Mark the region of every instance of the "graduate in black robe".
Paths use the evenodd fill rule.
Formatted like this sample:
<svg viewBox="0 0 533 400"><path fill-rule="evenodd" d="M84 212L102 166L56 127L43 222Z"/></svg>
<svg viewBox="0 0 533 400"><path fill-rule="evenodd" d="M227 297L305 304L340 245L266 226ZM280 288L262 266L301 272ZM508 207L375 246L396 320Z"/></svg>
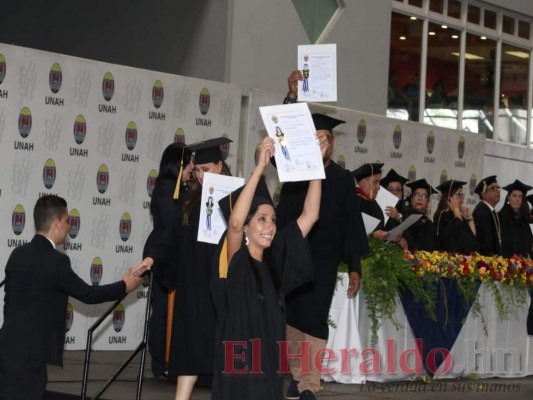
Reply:
<svg viewBox="0 0 533 400"><path fill-rule="evenodd" d="M437 231L438 250L468 255L476 250L475 229L473 218L469 209L463 205L464 201L464 193L462 188L467 182L453 180L448 180L439 185L437 188L441 193L441 198L433 218Z"/></svg>
<svg viewBox="0 0 533 400"><path fill-rule="evenodd" d="M407 213L407 206L404 197L404 191L403 186L407 183L408 179L400 175L392 168L383 179L380 180L380 186L386 189L394 195L398 197L398 202L395 207L386 206L385 214L389 217L385 224L384 228L387 232L400 225L403 220L403 215Z"/></svg>
<svg viewBox="0 0 533 400"><path fill-rule="evenodd" d="M150 210L153 221L153 229L145 244L143 255L148 254L150 248L166 230L171 223L177 221L188 188L187 184L191 177L193 166L190 162L190 152L185 150L185 144L171 143L164 151L162 155L158 174L151 197ZM167 326L168 292L174 285L176 275L168 274L168 276L158 276L153 281L150 293L152 310L150 316L148 347L151 357L151 366L154 377L167 375L165 361ZM174 199L176 185L181 185L181 195L178 199ZM172 267L162 269L169 272L175 272Z"/></svg>
<svg viewBox="0 0 533 400"><path fill-rule="evenodd" d="M382 163L365 163L352 172L353 175L357 183L356 191L358 198L358 202L361 208L361 212L371 216L379 220L378 224L373 230L372 235L379 240L385 240L387 236L385 229L385 220L383 212L381 208L375 199L380 188L381 170L384 164Z"/></svg>
<svg viewBox="0 0 533 400"><path fill-rule="evenodd" d="M423 215L418 221L405 230L404 235L407 242L408 249L413 252L418 250L433 251L437 250L437 243L436 230L434 224L427 216L430 200L430 196L437 193L425 179L421 179L405 184L411 189L411 193L409 200L411 206L408 215L417 214Z"/></svg>
<svg viewBox="0 0 533 400"><path fill-rule="evenodd" d="M353 296L359 288L361 268L361 257L368 254L368 243L355 191L355 182L349 171L344 169L331 160L334 141L333 128L343 121L320 114L313 114L313 119L319 140L329 146L323 157L326 179L322 181L322 194L320 208L320 218L307 237L311 253L315 281L293 290L286 298L286 313L287 329L298 333L299 337L292 340L290 346L297 345L297 341L308 335L316 342L322 341L324 348L329 332L328 320L330 307L337 279L337 269L341 260L348 264L349 276L349 284L348 293ZM301 213L308 187L308 182L288 182L283 185L276 211L278 219L278 228L282 228L294 222ZM299 374L298 367L291 363L291 370L293 377L288 394L298 397L298 391L308 390L314 393L320 389L320 372L312 370L312 374Z"/></svg>
<svg viewBox="0 0 533 400"><path fill-rule="evenodd" d="M507 258L516 255L521 255L525 257L533 255L533 236L529 224L529 217L530 211L526 199L526 193L533 188L517 180L514 182L502 188L508 192L506 197L505 204L498 214L500 220L502 232L502 255Z"/></svg>
<svg viewBox="0 0 533 400"><path fill-rule="evenodd" d="M187 194L180 216L148 250L147 256L136 269L140 270L154 267L154 273L162 273L157 269L174 268L176 276L169 363L168 376L177 376L176 398L184 399L189 398L198 376L213 375L215 313L210 290L214 257L218 245L197 241L200 218L201 186L204 172L229 175L229 170L223 159L220 145L230 143L229 139L222 137L186 146L194 155L195 175L200 185Z"/></svg>
<svg viewBox="0 0 533 400"><path fill-rule="evenodd" d="M493 175L482 179L475 188L475 193L479 195L481 200L476 206L473 212L474 223L476 227L477 251L482 255L490 256L502 254L502 246L501 225L498 214L494 208L500 200L500 187L497 182L496 176Z"/></svg>
<svg viewBox="0 0 533 400"><path fill-rule="evenodd" d="M320 181L311 181L302 212L298 219L282 229L277 230L275 210L262 176L275 148L272 138L265 138L259 148L258 164L246 185L218 202L228 223L227 233L220 247L220 256L212 286L213 296L217 314L215 358L215 369L212 393L212 399L223 400L248 399L283 400L283 381L280 372L280 342L285 339L285 311L284 296L297 286L312 280L313 272L311 257L305 238L318 218L321 187Z"/></svg>

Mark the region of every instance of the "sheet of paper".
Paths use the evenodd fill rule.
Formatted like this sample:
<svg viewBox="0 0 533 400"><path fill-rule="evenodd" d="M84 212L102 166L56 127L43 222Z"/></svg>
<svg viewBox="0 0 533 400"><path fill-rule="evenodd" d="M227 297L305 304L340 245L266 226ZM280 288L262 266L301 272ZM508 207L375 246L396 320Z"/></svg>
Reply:
<svg viewBox="0 0 533 400"><path fill-rule="evenodd" d="M316 131L313 122L307 103L297 103L284 105L261 107L259 109L268 134L275 142L276 147L275 154L276 165L280 182L295 181L304 181L316 179L325 179L325 175L321 152L315 136Z"/></svg>
<svg viewBox="0 0 533 400"><path fill-rule="evenodd" d="M208 173L204 173L202 189L200 217L197 240L206 243L218 244L220 238L227 227L227 225L219 206L218 201L240 187L244 185L244 178Z"/></svg>
<svg viewBox="0 0 533 400"><path fill-rule="evenodd" d="M323 44L321 45L302 45L298 46L298 69L302 71L305 80L299 82L298 93L298 97L300 101L313 102L320 102L337 101L337 67L336 44Z"/></svg>
<svg viewBox="0 0 533 400"><path fill-rule="evenodd" d="M365 213L362 213L363 220L365 228L366 234L368 235L372 233L378 225L380 221L380 220L376 218Z"/></svg>
<svg viewBox="0 0 533 400"><path fill-rule="evenodd" d="M393 241L401 234L412 225L418 221L422 216L422 214L412 214L398 226L387 233L389 233L389 234L387 238L387 241Z"/></svg>
<svg viewBox="0 0 533 400"><path fill-rule="evenodd" d="M385 218L384 222L387 223L388 217L385 211L387 206L395 207L399 200L396 196L383 187L381 187L377 193L376 200L383 212Z"/></svg>

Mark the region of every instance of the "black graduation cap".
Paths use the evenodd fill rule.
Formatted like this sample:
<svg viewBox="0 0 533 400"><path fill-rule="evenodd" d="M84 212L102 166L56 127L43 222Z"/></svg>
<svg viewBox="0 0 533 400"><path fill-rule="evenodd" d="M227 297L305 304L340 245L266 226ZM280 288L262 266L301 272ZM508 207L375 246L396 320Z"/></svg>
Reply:
<svg viewBox="0 0 533 400"><path fill-rule="evenodd" d="M467 183L463 181L454 180L452 179L453 180L448 180L442 183L438 186L435 188L438 190L443 194L448 193L448 197L453 189L460 188Z"/></svg>
<svg viewBox="0 0 533 400"><path fill-rule="evenodd" d="M384 187L387 187L389 183L394 182L399 182L402 186L405 185L408 180L408 179L400 175L393 169L391 169L387 174L385 177L380 180L380 185Z"/></svg>
<svg viewBox="0 0 533 400"><path fill-rule="evenodd" d="M425 179L420 179L415 181L407 183L406 186L408 186L412 191L413 192L417 189L424 189L428 190L429 194L429 195L434 194L438 193L437 192Z"/></svg>
<svg viewBox="0 0 533 400"><path fill-rule="evenodd" d="M258 183L253 197L252 202L250 209L253 209L261 205L266 204L270 204L273 208L274 205L267 186L265 181L263 177L261 177ZM231 214L232 209L236 202L244 187L243 186L221 199L220 199L218 203L223 215L226 222L229 222L229 218Z"/></svg>
<svg viewBox="0 0 533 400"><path fill-rule="evenodd" d="M509 193L510 193L515 190L519 190L520 191L525 195L528 191L532 189L533 187L525 184L518 180L515 180L514 182L502 188L505 190Z"/></svg>
<svg viewBox="0 0 533 400"><path fill-rule="evenodd" d="M353 173L352 174L358 182L362 179L381 173L381 168L382 168L384 164L382 163L365 163L355 170L351 172Z"/></svg>
<svg viewBox="0 0 533 400"><path fill-rule="evenodd" d="M477 185L474 191L477 194L481 196L481 194L485 192L487 187L491 184L497 181L496 175L492 175L481 180Z"/></svg>
<svg viewBox="0 0 533 400"><path fill-rule="evenodd" d="M195 164L204 164L212 162L216 163L223 160L222 153L219 146L232 142L232 140L228 138L224 137L219 137L195 143L187 146L186 148L190 151L195 153L195 157L194 160Z"/></svg>
<svg viewBox="0 0 533 400"><path fill-rule="evenodd" d="M332 132L335 127L346 122L342 120L337 119L324 114L317 113L313 113L312 116L316 131L323 130L327 130Z"/></svg>

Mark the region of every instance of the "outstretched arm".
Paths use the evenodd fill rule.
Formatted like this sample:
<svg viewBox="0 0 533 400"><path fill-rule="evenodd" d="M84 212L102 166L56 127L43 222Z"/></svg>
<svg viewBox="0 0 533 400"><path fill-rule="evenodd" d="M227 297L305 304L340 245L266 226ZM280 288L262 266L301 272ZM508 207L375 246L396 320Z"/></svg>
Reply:
<svg viewBox="0 0 533 400"><path fill-rule="evenodd" d="M275 151L274 142L271 138L266 137L258 147L259 156L257 165L247 183L246 183L233 208L228 222L227 237L227 260L229 265L233 256L241 248L244 224L249 213L255 191L258 183Z"/></svg>

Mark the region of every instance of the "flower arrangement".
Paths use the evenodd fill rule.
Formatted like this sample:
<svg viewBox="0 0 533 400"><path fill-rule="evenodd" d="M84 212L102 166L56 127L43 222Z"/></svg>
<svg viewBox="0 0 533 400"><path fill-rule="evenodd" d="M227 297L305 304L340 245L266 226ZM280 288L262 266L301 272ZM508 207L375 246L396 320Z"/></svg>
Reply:
<svg viewBox="0 0 533 400"><path fill-rule="evenodd" d="M415 300L423 304L430 317L434 319L437 298L436 286L442 278L455 279L466 302L470 303L474 314L482 318L483 325L486 325L481 312L482 306L477 299L477 291L480 283L486 283L493 295L497 311L502 320L507 318L526 303L527 297L526 291L520 289L533 287L533 259L515 255L508 259L498 256L489 257L477 254L467 255L434 251L436 252L419 251L412 253L401 249L393 244L376 240L369 236L370 254L362 261L362 275L365 299L372 324L372 344L377 342L377 332L381 319L388 319L399 329L400 323L393 319L400 291L407 289L413 293ZM347 272L347 265L340 264L338 272Z"/></svg>

